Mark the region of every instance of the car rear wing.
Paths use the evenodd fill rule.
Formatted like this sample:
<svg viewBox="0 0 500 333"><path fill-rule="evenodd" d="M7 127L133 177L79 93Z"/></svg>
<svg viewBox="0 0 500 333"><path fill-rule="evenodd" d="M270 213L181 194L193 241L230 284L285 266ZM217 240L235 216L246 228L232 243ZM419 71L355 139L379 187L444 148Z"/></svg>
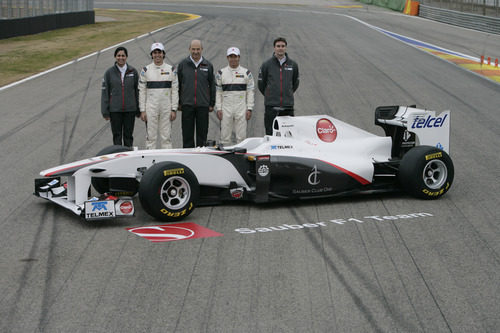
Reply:
<svg viewBox="0 0 500 333"><path fill-rule="evenodd" d="M438 116L435 111L420 109L413 106L381 106L376 108L375 113L375 124L383 128L387 136L391 136L393 141L392 152L392 157L400 157L410 149L415 146L426 145L439 148L449 153L450 147L449 139L451 115L449 110L441 112Z"/></svg>

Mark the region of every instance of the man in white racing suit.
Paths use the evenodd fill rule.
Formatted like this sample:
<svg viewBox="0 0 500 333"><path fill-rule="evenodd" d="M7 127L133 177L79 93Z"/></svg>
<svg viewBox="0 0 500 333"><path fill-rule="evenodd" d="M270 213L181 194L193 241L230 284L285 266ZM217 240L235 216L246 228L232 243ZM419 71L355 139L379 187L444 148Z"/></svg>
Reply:
<svg viewBox="0 0 500 333"><path fill-rule="evenodd" d="M151 54L153 62L142 69L139 79L139 106L141 113L141 119L146 122L147 131L146 144L146 149L157 149L157 140L162 149L172 148L171 139L171 124L176 118L176 113L178 106L178 83L177 74L174 67L164 62L165 54L165 50L162 43L153 43L151 47ZM158 131L160 136L158 141Z"/></svg>
<svg viewBox="0 0 500 333"><path fill-rule="evenodd" d="M223 145L230 145L233 128L236 136L236 144L242 141L246 138L247 122L251 117L254 104L254 80L251 72L245 68L239 65L240 59L240 50L235 47L230 47L227 51L228 66L223 68L216 73L216 104L217 116L221 123L221 136L220 143Z"/></svg>

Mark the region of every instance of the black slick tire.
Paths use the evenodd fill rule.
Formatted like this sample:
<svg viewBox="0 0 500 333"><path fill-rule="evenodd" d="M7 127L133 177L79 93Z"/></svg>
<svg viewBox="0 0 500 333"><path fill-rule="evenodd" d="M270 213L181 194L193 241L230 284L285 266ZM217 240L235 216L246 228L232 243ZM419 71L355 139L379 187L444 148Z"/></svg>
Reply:
<svg viewBox="0 0 500 333"><path fill-rule="evenodd" d="M408 151L403 157L401 161L398 173L398 180L402 188L411 195L418 198L431 200L439 198L445 194L451 186L454 178L454 165L449 155L444 151L435 147L427 146L418 146Z"/></svg>
<svg viewBox="0 0 500 333"><path fill-rule="evenodd" d="M169 222L179 221L187 216L193 211L197 204L200 193L200 187L197 179L195 175L189 168L182 164L174 162L160 162L149 168L144 174L141 180L139 188L139 199L144 210L150 215L156 219Z"/></svg>

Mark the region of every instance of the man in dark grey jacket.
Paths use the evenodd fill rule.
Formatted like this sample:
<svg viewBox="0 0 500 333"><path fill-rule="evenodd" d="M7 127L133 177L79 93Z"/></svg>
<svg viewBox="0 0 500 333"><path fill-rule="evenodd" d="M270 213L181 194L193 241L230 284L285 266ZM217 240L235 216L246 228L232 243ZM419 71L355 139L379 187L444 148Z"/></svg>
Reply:
<svg viewBox="0 0 500 333"><path fill-rule="evenodd" d="M213 66L210 62L201 56L203 48L200 40L192 40L189 48L190 56L184 59L178 66L177 70L179 90L179 105L182 112L182 124L183 148L191 148L199 146L205 146L207 138L209 122L209 112L212 112L215 104L215 97L216 87ZM195 129L196 131L196 143L195 140Z"/></svg>
<svg viewBox="0 0 500 333"><path fill-rule="evenodd" d="M258 79L258 87L260 91L264 96L265 112L264 119L266 135L272 135L272 126L274 119L277 115L294 115L294 93L297 89L299 85L299 69L297 63L290 58L286 52L287 46L286 38L279 37L273 41L274 49L274 53L272 57L263 63L260 69Z"/></svg>

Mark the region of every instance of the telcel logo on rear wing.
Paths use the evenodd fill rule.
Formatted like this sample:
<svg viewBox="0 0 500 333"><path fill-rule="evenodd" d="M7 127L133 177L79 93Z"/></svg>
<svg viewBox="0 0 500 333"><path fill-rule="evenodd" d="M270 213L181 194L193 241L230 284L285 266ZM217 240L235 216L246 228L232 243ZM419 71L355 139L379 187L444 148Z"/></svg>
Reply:
<svg viewBox="0 0 500 333"><path fill-rule="evenodd" d="M426 114L415 114L408 117L407 130L414 133L417 137L419 145L427 145L437 147L449 153L449 147L450 115L450 110L444 111L438 116L435 116L434 112L427 111Z"/></svg>
<svg viewBox="0 0 500 333"><path fill-rule="evenodd" d="M444 114L443 116L434 117L430 115L425 116L427 117L419 116L415 116L411 125L411 129L418 128L428 128L439 127L443 127L449 114L449 111L448 114Z"/></svg>

